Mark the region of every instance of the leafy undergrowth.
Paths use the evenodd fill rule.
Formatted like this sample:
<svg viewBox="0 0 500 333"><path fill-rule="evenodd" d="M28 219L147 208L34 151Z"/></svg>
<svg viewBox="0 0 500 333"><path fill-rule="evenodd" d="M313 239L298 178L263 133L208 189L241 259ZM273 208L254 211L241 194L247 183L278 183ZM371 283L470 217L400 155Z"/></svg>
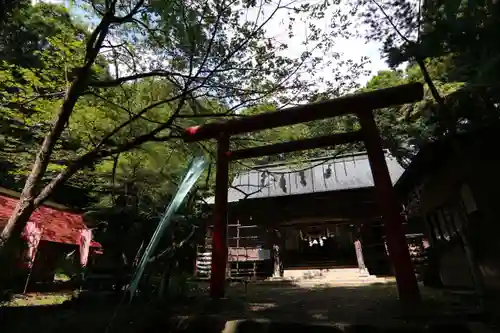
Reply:
<svg viewBox="0 0 500 333"><path fill-rule="evenodd" d="M14 295L11 300L1 305L7 307L37 306L58 305L63 303L73 297L73 293L69 292L60 292L56 293L29 293L22 295Z"/></svg>

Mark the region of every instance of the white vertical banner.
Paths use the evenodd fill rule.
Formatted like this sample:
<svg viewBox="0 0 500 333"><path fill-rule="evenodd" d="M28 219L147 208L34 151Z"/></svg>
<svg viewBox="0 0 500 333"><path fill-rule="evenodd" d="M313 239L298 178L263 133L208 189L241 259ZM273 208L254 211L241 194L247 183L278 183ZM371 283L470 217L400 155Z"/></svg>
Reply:
<svg viewBox="0 0 500 333"><path fill-rule="evenodd" d="M80 232L79 246L80 262L81 267L86 267L88 262L89 253L90 245L92 238L92 231L89 229L81 229Z"/></svg>
<svg viewBox="0 0 500 333"><path fill-rule="evenodd" d="M362 246L360 240L356 240L354 243L357 260L360 271L364 272L367 270L366 266L364 262L364 258L362 250Z"/></svg>
<svg viewBox="0 0 500 333"><path fill-rule="evenodd" d="M28 221L24 229L22 234L22 238L26 241L28 248L24 254L24 259L27 264L28 268L32 268L35 260L36 254L38 247L42 234L42 229L38 227L36 223L32 221Z"/></svg>

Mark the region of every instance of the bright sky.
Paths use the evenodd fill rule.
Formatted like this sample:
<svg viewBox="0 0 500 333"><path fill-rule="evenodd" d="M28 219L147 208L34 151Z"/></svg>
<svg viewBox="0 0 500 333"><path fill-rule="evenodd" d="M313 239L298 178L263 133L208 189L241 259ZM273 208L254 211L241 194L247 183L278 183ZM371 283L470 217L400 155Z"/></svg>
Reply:
<svg viewBox="0 0 500 333"><path fill-rule="evenodd" d="M309 23L312 23L324 32L329 32L334 31L329 27L332 20L333 12L338 11L344 13L348 13L350 7L347 4L350 0L337 0L341 3L338 5L330 5L324 13L324 18L322 19L309 22L307 16L303 15L293 23L293 30L295 35L291 40L288 36L288 16L286 11L278 11L265 28L268 35L276 37L289 46L286 51L290 57L290 53L300 56L303 51L311 51L302 45L308 32L307 27ZM337 38L331 52L340 53L341 57L337 60L333 58L331 54L313 53L314 55L323 57L325 62L329 60L332 61L332 70L339 61L351 59L358 64L362 57L369 57L370 63L366 65L366 69L370 71L369 75L359 78L357 83L364 85L372 75L375 75L379 70L389 69L380 56L380 52L381 44L377 42L371 42L367 43L363 38L355 38L343 39ZM263 8L264 14L260 15L262 22L266 19L271 11L275 8L277 1L281 1L281 4L288 2L293 2L295 6L305 3L315 3L315 0L273 0L273 4ZM347 30L354 35L356 32L367 30L367 27L357 22L353 22L354 24ZM326 70L319 74L327 79L330 72ZM249 15L254 22L257 11L259 10L255 10ZM331 3L336 0L328 0Z"/></svg>
<svg viewBox="0 0 500 333"><path fill-rule="evenodd" d="M291 40L288 36L288 15L286 11L278 11L266 26L265 30L269 36L275 37L289 46L286 51L288 55L294 54L298 57L304 51L310 51L302 44L306 37L308 24L312 23L324 32L329 32L334 31L329 27L335 11L339 11L343 13L348 13L350 8L348 4L349 0L336 0L341 3L337 5L330 5L324 13L324 18L322 19L309 22L307 16L303 15L293 23L293 31L295 36ZM341 53L341 59L335 60L330 54L312 53L323 57L325 61L332 60L332 69L338 61L351 59L357 62L363 57L368 57L371 61L365 68L372 73L364 77L359 78L358 83L365 84L370 77L381 70L388 69L388 67L380 56L381 43L375 42L366 43L365 38L355 38L343 39L337 38L331 52ZM313 0L273 0L273 4L264 6L263 13L260 14L260 22L266 20L271 12L279 1L281 4L293 2L293 6L298 6L303 3L317 3ZM368 27L357 22L353 22L354 24L347 30L353 34L357 32L367 30ZM255 9L246 16L252 21L254 21L259 10ZM326 71L322 74L326 79L329 73ZM327 0L331 3L337 1L333 0ZM320 0L318 2L324 2Z"/></svg>
<svg viewBox="0 0 500 333"><path fill-rule="evenodd" d="M366 68L370 70L371 74L367 77L360 78L360 83L366 83L370 76L377 74L378 71L383 70L390 69L380 55L381 44L377 42L372 42L366 43L365 40L360 38L361 39L352 39L346 40L344 39L337 42L338 48L343 53L345 58L358 59L363 56L370 58L370 63Z"/></svg>
<svg viewBox="0 0 500 333"><path fill-rule="evenodd" d="M351 38L349 39L336 39L334 47L332 51L337 52L342 54L340 61L350 59L357 61L362 57L368 57L370 62L365 68L371 72L370 75L358 78L358 83L364 85L371 76L382 70L389 68L380 57L380 43L376 42L372 42L366 43L363 38ZM286 11L279 11L266 25L266 31L268 35L278 38L279 40L288 44L287 52L288 56L295 55L299 56L306 48L301 44L304 40L307 29L307 17L302 17L294 23L294 31L295 35L292 39L288 38L287 30L288 22ZM331 19L334 10L346 10L347 6L345 4L348 0L340 0L342 4L329 6L325 14L324 19L312 22L325 31L329 31L328 24ZM32 0L32 3L42 2L69 4L69 0ZM264 7L264 13L259 16L261 20L265 20L272 9L272 5ZM328 54L319 54L327 61L332 59L332 64L330 68L334 69L336 61ZM257 10L248 13L248 19L254 20ZM309 2L311 0L295 0L294 4ZM325 70L321 75L327 79L330 71ZM356 28L363 30L363 25ZM352 27L353 32L357 29ZM281 0L285 2L291 0ZM73 14L79 14L78 12Z"/></svg>

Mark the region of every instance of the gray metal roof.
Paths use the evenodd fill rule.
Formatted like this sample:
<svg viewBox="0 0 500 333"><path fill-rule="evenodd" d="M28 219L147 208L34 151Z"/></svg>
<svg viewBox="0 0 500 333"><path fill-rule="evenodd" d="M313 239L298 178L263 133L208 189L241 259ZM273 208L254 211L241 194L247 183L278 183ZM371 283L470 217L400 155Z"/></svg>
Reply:
<svg viewBox="0 0 500 333"><path fill-rule="evenodd" d="M263 166L237 174L232 183L232 187L228 189L228 202L235 202L245 198L250 199L323 192L370 187L374 186L373 179L367 155L362 153L338 157L317 159L304 163L293 163ZM393 184L397 181L404 171L403 167L399 164L395 158L386 153L386 161ZM206 199L206 203L213 203L214 197Z"/></svg>

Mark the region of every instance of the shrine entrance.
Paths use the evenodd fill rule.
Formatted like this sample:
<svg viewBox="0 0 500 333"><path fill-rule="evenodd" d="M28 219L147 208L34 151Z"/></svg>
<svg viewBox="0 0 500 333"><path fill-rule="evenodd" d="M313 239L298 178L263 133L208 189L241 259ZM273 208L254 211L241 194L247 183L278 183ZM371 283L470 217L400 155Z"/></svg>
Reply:
<svg viewBox="0 0 500 333"><path fill-rule="evenodd" d="M202 126L187 128L184 137L185 142L191 142L215 138L218 143L216 169L215 218L212 236L212 251L210 292L213 297L219 298L224 296L228 250L226 233L228 221L228 180L229 162L235 160L337 145L359 141L364 142L367 153L375 187L375 196L383 222L388 250L396 278L400 300L411 303L418 301L420 296L413 266L411 260L402 226L403 218L400 214L400 207L395 196L379 132L374 119L373 110L421 100L423 96L423 86L419 82L390 88L348 96L327 101L290 108L275 112L264 113L253 116L221 122L210 123ZM273 144L259 147L230 151L230 137L233 135L339 116L355 113L361 126L361 130L289 142ZM330 202L329 206L337 204Z"/></svg>
<svg viewBox="0 0 500 333"><path fill-rule="evenodd" d="M323 268L358 267L353 237L354 225L346 223L335 225L307 225L303 227L282 228L282 236L284 240L283 248L281 252L284 269L303 268L315 269L316 268Z"/></svg>

